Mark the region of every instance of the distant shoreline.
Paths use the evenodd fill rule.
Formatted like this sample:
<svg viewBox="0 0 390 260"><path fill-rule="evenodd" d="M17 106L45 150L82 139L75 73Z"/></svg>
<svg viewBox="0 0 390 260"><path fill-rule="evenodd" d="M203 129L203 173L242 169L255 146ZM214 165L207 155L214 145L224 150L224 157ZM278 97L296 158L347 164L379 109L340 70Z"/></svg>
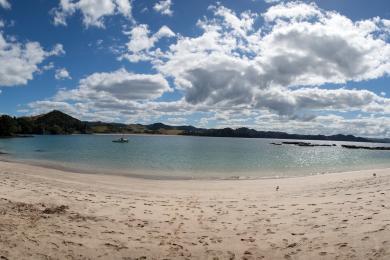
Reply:
<svg viewBox="0 0 390 260"><path fill-rule="evenodd" d="M373 143L382 144L390 144L389 142L381 142L377 140L365 141L336 140L330 139L304 139L286 138L256 137L234 136L222 136L200 135L178 134L169 134L155 133L157 134L149 133L120 133L114 132L112 133L83 133L61 134L36 134L28 135L4 136L0 136L0 139L19 138L32 138L36 136L86 136L90 135L103 136L157 136L180 137L189 137L212 138L226 138L241 139L239 138L246 139L260 139L279 140L283 140L290 141L288 140L296 141L311 142L309 141L320 142L341 142L360 143L375 144Z"/></svg>
<svg viewBox="0 0 390 260"><path fill-rule="evenodd" d="M372 138L355 136L350 134L335 134L331 135L317 134L295 134L279 131L264 131L252 129L247 127L231 128L200 128L189 125L173 126L162 123L157 123L146 125L136 124L113 123L82 121L58 110L54 110L45 114L35 116L14 118L6 115L0 116L0 125L7 126L0 131L0 136L7 136L28 135L37 134L37 135L46 134L54 135L61 134L73 134L77 133L84 134L107 134L111 133L118 134L176 135L195 136L241 138L259 138L282 139L337 141L360 142L377 142L390 143L390 138Z"/></svg>

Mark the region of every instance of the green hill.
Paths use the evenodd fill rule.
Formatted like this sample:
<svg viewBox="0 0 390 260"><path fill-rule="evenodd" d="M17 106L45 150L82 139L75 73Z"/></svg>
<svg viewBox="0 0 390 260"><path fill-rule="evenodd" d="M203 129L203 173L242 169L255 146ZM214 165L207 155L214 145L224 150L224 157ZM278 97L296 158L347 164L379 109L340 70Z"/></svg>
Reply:
<svg viewBox="0 0 390 260"><path fill-rule="evenodd" d="M41 134L64 134L85 133L87 129L86 124L77 119L70 116L60 111L55 110L43 115L38 116L33 119L34 127L34 133Z"/></svg>
<svg viewBox="0 0 390 260"><path fill-rule="evenodd" d="M0 117L0 136L12 136L34 134L50 134L54 135L59 134L87 133L87 128L86 124L60 111L55 110L45 114L36 116L28 117L23 117L17 118L4 115Z"/></svg>

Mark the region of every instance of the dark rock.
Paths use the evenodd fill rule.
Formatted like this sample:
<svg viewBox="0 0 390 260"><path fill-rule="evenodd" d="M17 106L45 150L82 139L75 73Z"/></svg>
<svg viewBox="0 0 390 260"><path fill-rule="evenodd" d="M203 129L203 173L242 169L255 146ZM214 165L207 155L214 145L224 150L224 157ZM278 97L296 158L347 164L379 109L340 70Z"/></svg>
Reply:
<svg viewBox="0 0 390 260"><path fill-rule="evenodd" d="M344 148L351 149L356 149L373 150L389 150L390 152L390 147L374 147L364 146L348 145L340 145Z"/></svg>

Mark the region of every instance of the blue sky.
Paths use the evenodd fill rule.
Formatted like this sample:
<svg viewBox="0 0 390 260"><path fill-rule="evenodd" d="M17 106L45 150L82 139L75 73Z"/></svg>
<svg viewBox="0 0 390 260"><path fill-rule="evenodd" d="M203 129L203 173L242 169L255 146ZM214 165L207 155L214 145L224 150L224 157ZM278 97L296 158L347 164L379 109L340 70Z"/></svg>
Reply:
<svg viewBox="0 0 390 260"><path fill-rule="evenodd" d="M17 116L42 113L54 109L59 109L85 120L98 120L137 123L147 123L159 121L172 124L188 124L207 127L246 126L258 129L327 134L350 133L366 136L379 136L390 137L390 99L389 95L390 51L389 39L390 29L390 3L385 0L364 1L340 0L305 1L239 0L223 1L160 0L156 1L128 0L36 0L32 1L0 0L0 112Z"/></svg>

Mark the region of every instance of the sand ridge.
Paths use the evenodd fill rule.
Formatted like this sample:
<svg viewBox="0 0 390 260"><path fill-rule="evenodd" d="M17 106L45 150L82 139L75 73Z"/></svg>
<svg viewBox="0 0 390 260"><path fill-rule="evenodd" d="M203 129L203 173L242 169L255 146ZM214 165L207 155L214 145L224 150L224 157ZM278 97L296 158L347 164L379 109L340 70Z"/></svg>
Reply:
<svg viewBox="0 0 390 260"><path fill-rule="evenodd" d="M385 169L285 179L249 180L183 181L168 180L164 181L136 179L116 176L73 173L16 163L0 162L0 259L390 259L390 169Z"/></svg>

